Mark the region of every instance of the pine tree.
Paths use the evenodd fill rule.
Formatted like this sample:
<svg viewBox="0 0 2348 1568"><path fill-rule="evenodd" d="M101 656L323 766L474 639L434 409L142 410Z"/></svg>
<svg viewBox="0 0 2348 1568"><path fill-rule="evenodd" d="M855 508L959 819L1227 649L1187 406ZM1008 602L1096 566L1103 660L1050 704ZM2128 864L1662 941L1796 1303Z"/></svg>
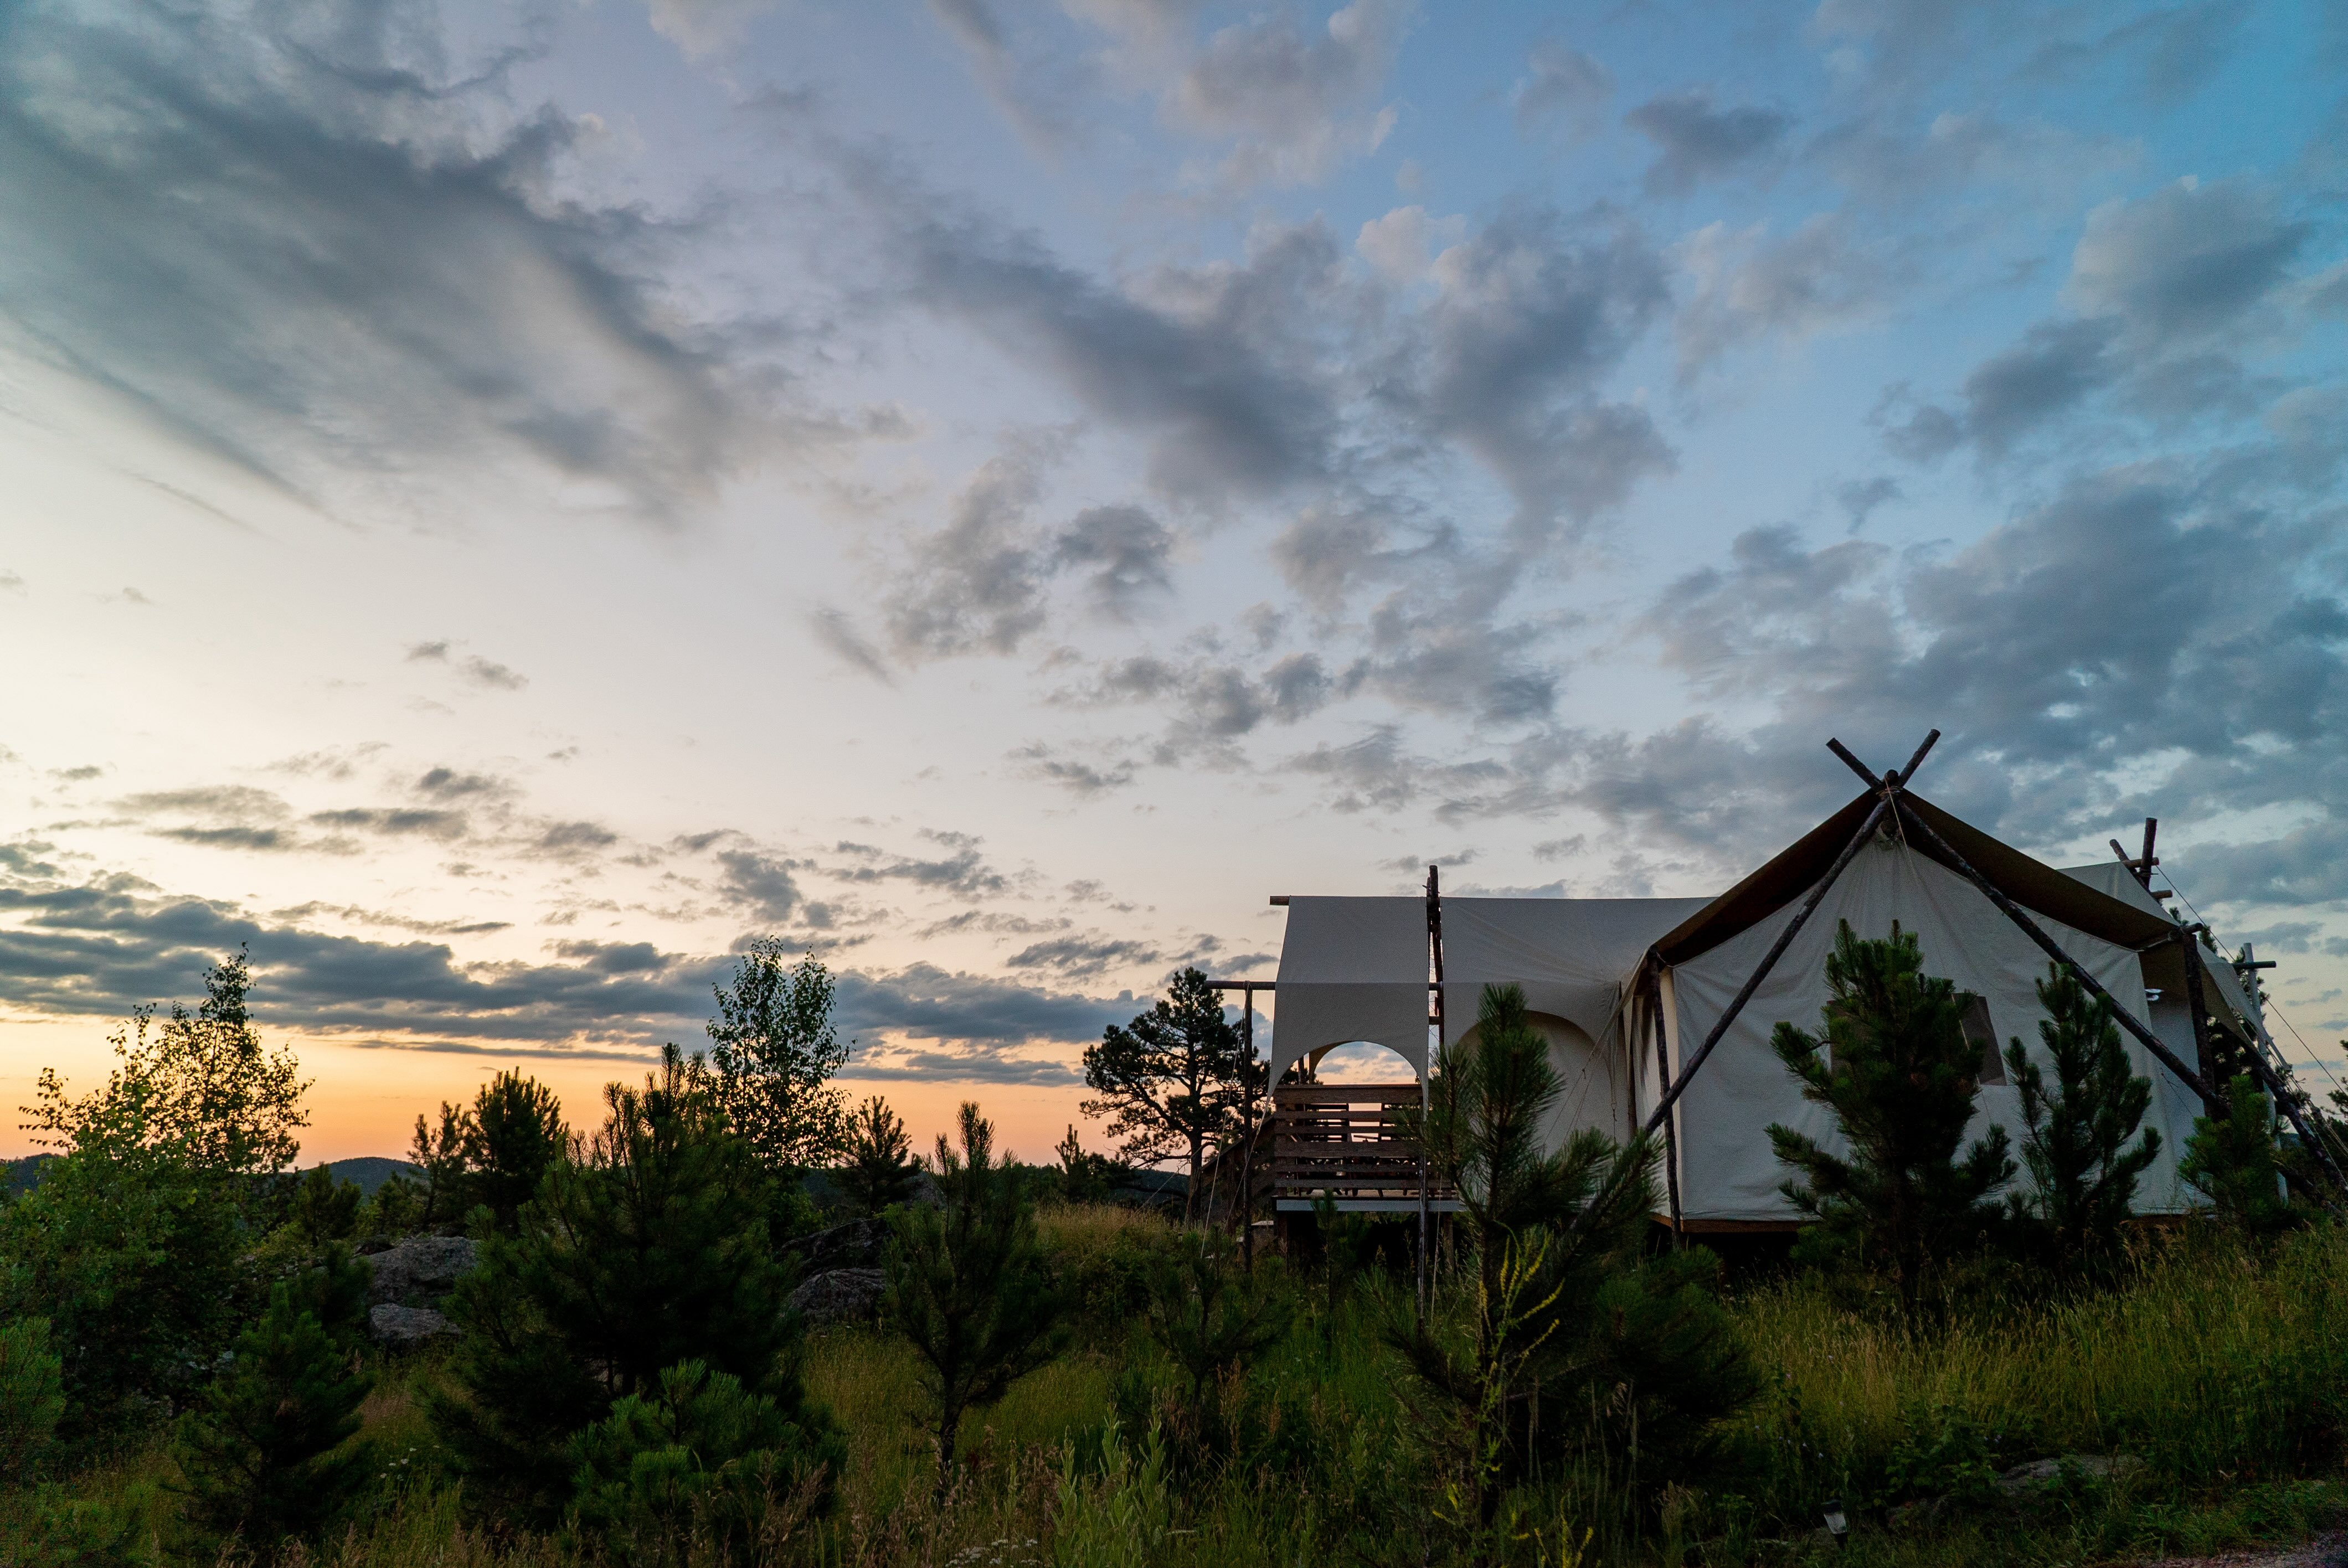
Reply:
<svg viewBox="0 0 2348 1568"><path fill-rule="evenodd" d="M654 1389L664 1368L691 1359L736 1378L804 1425L826 1419L804 1399L801 1321L787 1306L798 1268L771 1247L767 1216L778 1197L773 1180L713 1102L705 1078L672 1050L641 1091L615 1083L606 1090L607 1118L573 1163L554 1165L513 1238L487 1234L477 1266L452 1295L449 1315L466 1329L449 1366L463 1397L438 1395L429 1402L434 1421L466 1474L469 1502L550 1524L569 1496L568 1438L606 1414L615 1399Z"/></svg>
<svg viewBox="0 0 2348 1568"><path fill-rule="evenodd" d="M2039 1025L2042 1043L2055 1070L2055 1091L2048 1095L2043 1074L2018 1038L2011 1039L2005 1053L2009 1080L2019 1089L2026 1133L2021 1153L2035 1189L2027 1200L2016 1200L2064 1264L2088 1265L2115 1252L2141 1174L2156 1159L2161 1145L2157 1130L2147 1129L2134 1149L2128 1148L2150 1103L2151 1082L2133 1075L2108 1002L2094 997L2063 966L2052 965L2035 989L2045 1017Z"/></svg>
<svg viewBox="0 0 2348 1568"><path fill-rule="evenodd" d="M513 1069L499 1073L479 1090L463 1125L464 1184L469 1203L488 1205L500 1232L513 1232L522 1205L535 1197L546 1171L564 1157L568 1138L558 1098L550 1088Z"/></svg>
<svg viewBox="0 0 2348 1568"><path fill-rule="evenodd" d="M911 1145L904 1126L881 1096L872 1096L861 1102L848 1120L847 1161L833 1174L856 1212L875 1216L912 1195L918 1188L920 1164L911 1157Z"/></svg>
<svg viewBox="0 0 2348 1568"><path fill-rule="evenodd" d="M1458 1192L1476 1255L1476 1275L1457 1308L1386 1327L1437 1414L1475 1512L1488 1522L1503 1490L1546 1461L1602 1451L1612 1465L1633 1454L1640 1469L1619 1479L1633 1488L1694 1473L1716 1457L1716 1422L1754 1397L1758 1382L1708 1284L1717 1263L1702 1250L1646 1261L1642 1255L1653 1203L1654 1144L1643 1138L1622 1146L1587 1128L1555 1150L1543 1148L1539 1129L1562 1088L1519 987L1486 987L1474 1039L1445 1045L1429 1084L1429 1112L1400 1118L1406 1134L1426 1136L1432 1173Z"/></svg>
<svg viewBox="0 0 2348 1568"><path fill-rule="evenodd" d="M1915 1308L1929 1273L1986 1238L1997 1215L1986 1200L2015 1173L2002 1127L1958 1153L1978 1098L1980 1050L1962 1032L1963 1003L1951 980L1924 975L1920 943L1894 922L1888 940L1862 940L1845 921L1825 967L1829 990L1821 1036L1780 1021L1771 1040L1775 1053L1801 1081L1803 1098L1830 1108L1850 1150L1848 1160L1832 1154L1804 1134L1774 1123L1767 1130L1776 1157L1800 1173L1782 1189L1790 1201L1818 1221L1810 1250L1854 1248L1863 1262L1885 1269L1907 1309Z"/></svg>
<svg viewBox="0 0 2348 1568"><path fill-rule="evenodd" d="M1107 1026L1102 1040L1084 1052L1085 1081L1098 1096L1081 1102L1087 1117L1112 1116L1108 1132L1120 1140L1119 1159L1137 1167L1178 1154L1186 1158L1189 1180L1185 1217L1195 1206L1206 1151L1240 1127L1243 1110L1262 1091L1265 1071L1226 1015L1220 997L1197 968L1186 968L1174 976L1166 997L1126 1026Z"/></svg>
<svg viewBox="0 0 2348 1568"><path fill-rule="evenodd" d="M579 1528L597 1538L611 1560L644 1568L774 1561L772 1536L832 1507L846 1449L839 1432L827 1420L808 1421L771 1397L746 1390L739 1379L693 1360L664 1369L654 1388L619 1399L604 1419L575 1434L569 1448L575 1469L572 1516Z"/></svg>
<svg viewBox="0 0 2348 1568"><path fill-rule="evenodd" d="M27 1483L47 1452L65 1409L61 1361L52 1349L49 1322L41 1317L21 1317L0 1322L0 1486L15 1487Z"/></svg>
<svg viewBox="0 0 2348 1568"><path fill-rule="evenodd" d="M232 1538L258 1553L273 1553L286 1539L310 1539L347 1504L363 1481L367 1457L362 1447L346 1443L360 1427L358 1409L373 1381L281 1283L261 1321L238 1340L232 1363L177 1426L171 1453L179 1475L170 1488L182 1498L177 1552L197 1562L212 1563Z"/></svg>
<svg viewBox="0 0 2348 1568"><path fill-rule="evenodd" d="M960 1152L938 1137L935 1160L942 1205L901 1206L891 1214L883 1314L918 1353L942 1492L953 1474L962 1417L1001 1399L1014 1382L1056 1353L1064 1306L1042 1249L1019 1169L993 1159L993 1128L973 1102L964 1102L959 1114Z"/></svg>
<svg viewBox="0 0 2348 1568"><path fill-rule="evenodd" d="M337 1181L328 1168L322 1164L306 1173L294 1189L288 1221L304 1245L315 1249L332 1241L347 1241L353 1235L365 1195L355 1183Z"/></svg>
<svg viewBox="0 0 2348 1568"><path fill-rule="evenodd" d="M2250 1073L2234 1076L2228 1085L2228 1112L2220 1117L2199 1116L2179 1166L2179 1175L2208 1197L2219 1218L2252 1235L2270 1235L2287 1228L2298 1221L2281 1188L2271 1102Z"/></svg>

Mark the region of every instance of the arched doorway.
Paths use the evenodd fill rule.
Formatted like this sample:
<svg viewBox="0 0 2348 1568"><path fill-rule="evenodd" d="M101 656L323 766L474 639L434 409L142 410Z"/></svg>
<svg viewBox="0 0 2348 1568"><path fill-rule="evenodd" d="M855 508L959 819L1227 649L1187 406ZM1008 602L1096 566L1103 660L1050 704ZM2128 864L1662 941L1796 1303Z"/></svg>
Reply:
<svg viewBox="0 0 2348 1568"><path fill-rule="evenodd" d="M1626 1091L1612 1053L1601 1050L1582 1028L1569 1020L1552 1014L1531 1012L1527 1017L1547 1043L1549 1059L1562 1089L1544 1120L1540 1131L1545 1150L1560 1149L1575 1132L1592 1127L1619 1141L1628 1122ZM1458 1043L1472 1050L1478 1040L1478 1028L1470 1028Z"/></svg>

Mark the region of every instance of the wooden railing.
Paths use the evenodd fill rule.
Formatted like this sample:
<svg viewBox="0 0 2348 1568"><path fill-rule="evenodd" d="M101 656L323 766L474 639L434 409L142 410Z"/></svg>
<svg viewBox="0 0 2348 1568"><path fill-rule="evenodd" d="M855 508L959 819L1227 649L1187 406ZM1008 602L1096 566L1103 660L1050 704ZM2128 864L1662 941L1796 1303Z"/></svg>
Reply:
<svg viewBox="0 0 2348 1568"><path fill-rule="evenodd" d="M1420 1179L1418 1143L1402 1133L1391 1112L1420 1104L1420 1088L1413 1084L1310 1083L1276 1089L1271 1112L1258 1129L1251 1159L1251 1211L1257 1218L1271 1218L1285 1205L1292 1213L1323 1194L1345 1208L1406 1212L1416 1208ZM1234 1145L1211 1163L1203 1175L1214 1219L1229 1223L1237 1217L1241 1150ZM1429 1203L1448 1210L1457 1194L1438 1181L1429 1185Z"/></svg>

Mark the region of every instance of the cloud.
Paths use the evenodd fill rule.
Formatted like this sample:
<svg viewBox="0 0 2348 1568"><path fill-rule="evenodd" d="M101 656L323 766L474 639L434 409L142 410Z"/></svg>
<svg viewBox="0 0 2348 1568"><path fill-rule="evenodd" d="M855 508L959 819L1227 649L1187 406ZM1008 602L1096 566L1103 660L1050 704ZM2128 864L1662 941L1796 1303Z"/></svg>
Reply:
<svg viewBox="0 0 2348 1568"><path fill-rule="evenodd" d="M921 835L950 852L942 858L926 859L892 855L870 845L844 841L835 845L835 853L850 857L856 864L829 869L832 876L852 882L901 880L925 888L970 897L1004 893L1009 886L1008 878L986 863L980 852L981 839L966 834L924 829Z"/></svg>
<svg viewBox="0 0 2348 1568"><path fill-rule="evenodd" d="M1554 134L1569 147L1598 135L1616 87L1612 73L1600 61L1555 39L1538 42L1528 56L1526 73L1510 90L1510 104L1518 131L1529 139Z"/></svg>
<svg viewBox="0 0 2348 1568"><path fill-rule="evenodd" d="M1779 110L1749 106L1715 109L1710 87L1697 87L1658 97L1628 111L1623 122L1655 143L1660 154L1645 175L1645 187L1652 196L1684 196L1703 182L1721 179L1757 162L1781 146L1792 126L1792 118Z"/></svg>
<svg viewBox="0 0 2348 1568"><path fill-rule="evenodd" d="M1376 149L1396 121L1394 108L1369 107L1385 82L1413 7L1408 0L1353 0L1314 28L1302 17L1274 13L1227 26L1210 34L1161 101L1164 118L1178 128L1235 144L1217 172L1220 182L1231 189L1318 184L1347 159Z"/></svg>
<svg viewBox="0 0 2348 1568"><path fill-rule="evenodd" d="M253 1011L263 1030L295 1030L387 1048L627 1061L647 1056L659 1041L696 1035L709 1012L711 986L731 974L733 958L668 953L646 942L567 941L553 946L561 963L461 962L443 942L380 942L263 922L220 900L142 895L136 881L103 877L82 886L0 881L0 1000L30 1012L57 1017L120 1016L136 1005L189 994L221 955L249 947L254 969ZM1065 1055L1008 1056L1004 1049L1078 1045L1136 1010L1131 996L1098 999L918 965L896 974L836 973L837 1016L843 1032L866 1038L848 1077L922 1076L1061 1082L1073 1078ZM874 1034L933 1042L928 1052L870 1049ZM287 920L320 912L308 907L283 913Z"/></svg>
<svg viewBox="0 0 2348 1568"><path fill-rule="evenodd" d="M1033 742L1008 753L1025 777L1056 785L1080 798L1092 798L1130 786L1137 777L1138 764L1129 757L1094 763L1069 756L1041 742Z"/></svg>
<svg viewBox="0 0 2348 1568"><path fill-rule="evenodd" d="M1848 481L1837 487L1834 498L1849 518L1850 531L1855 534L1863 528L1875 511L1883 506L1906 498L1898 480L1887 476L1876 476L1865 480Z"/></svg>
<svg viewBox="0 0 2348 1568"><path fill-rule="evenodd" d="M2273 194L2240 179L2206 183L2187 177L2136 201L2110 200L2091 211L2075 251L2064 301L2084 315L2116 317L2135 335L2164 343L2208 338L2228 330L2278 292L2289 278L2288 267L2312 232L2307 223L2283 220Z"/></svg>
<svg viewBox="0 0 2348 1568"><path fill-rule="evenodd" d="M572 507L669 519L703 502L767 422L738 368L657 281L658 261L676 239L642 208L587 203L560 176L595 129L547 108L515 109L512 69L538 46L485 16L470 47L442 33L432 7L405 0L289 6L234 0L168 10L36 2L15 7L0 67L0 205L17 216L23 235L0 259L0 294L21 350L102 389L167 433L294 497L334 507L406 487L448 500L520 481Z"/></svg>
<svg viewBox="0 0 2348 1568"><path fill-rule="evenodd" d="M802 904L801 894L791 874L798 864L750 849L721 851L716 857L723 873L720 893L763 922L779 925L788 922Z"/></svg>
<svg viewBox="0 0 2348 1568"><path fill-rule="evenodd" d="M307 821L317 826L369 832L388 836L418 836L449 843L468 836L470 820L461 812L432 808L346 808L310 814Z"/></svg>
<svg viewBox="0 0 2348 1568"><path fill-rule="evenodd" d="M2030 329L2020 344L1983 361L1962 383L1964 432L1987 458L1997 458L2112 381L2116 370L2107 354L2113 334L2108 324L2096 320L2041 323Z"/></svg>
<svg viewBox="0 0 2348 1568"><path fill-rule="evenodd" d="M1014 438L1009 449L983 465L962 487L947 526L920 540L900 570L884 614L901 656L916 660L982 651L1010 653L1045 621L1044 581L1049 569L1029 542L1025 524L1040 497L1045 471L1065 453L1065 439L1043 434Z"/></svg>
<svg viewBox="0 0 2348 1568"><path fill-rule="evenodd" d="M1093 507L1079 512L1057 540L1054 549L1055 563L1086 572L1086 585L1097 609L1113 619L1128 620L1145 599L1171 592L1169 564L1174 540L1171 533L1145 509L1128 505Z"/></svg>
<svg viewBox="0 0 2348 1568"><path fill-rule="evenodd" d="M1060 938L1030 945L1005 959L1006 967L1015 969L1046 968L1069 979L1095 977L1113 968L1158 963L1165 957L1156 946L1143 941L1096 936L1082 938Z"/></svg>
<svg viewBox="0 0 2348 1568"><path fill-rule="evenodd" d="M1718 220L1693 232L1673 248L1673 256L1694 286L1674 323L1683 381L1746 342L1772 334L1795 342L1881 317L1891 302L1892 269L1863 245L1851 220L1843 213L1818 213L1772 243L1763 224L1737 232Z"/></svg>
<svg viewBox="0 0 2348 1568"><path fill-rule="evenodd" d="M654 27L690 56L702 59L740 43L756 19L775 10L781 0L648 0L649 18Z"/></svg>
<svg viewBox="0 0 2348 1568"><path fill-rule="evenodd" d="M460 677L472 684L488 689L516 691L526 688L528 679L507 666L476 655L458 660L452 651L452 643L446 639L413 644L407 654L407 661L438 662L450 666Z"/></svg>
<svg viewBox="0 0 2348 1568"><path fill-rule="evenodd" d="M1539 548L1553 536L1560 518L1581 522L1622 501L1639 478L1669 469L1672 453L1643 408L1604 398L1602 382L1662 309L1668 296L1658 258L1633 228L1568 227L1555 213L1529 211L1509 214L1437 257L1433 270L1439 292L1426 322L1424 383L1390 393L1428 426L1478 456L1503 480L1519 503L1515 528L1523 548Z"/></svg>
<svg viewBox="0 0 2348 1568"><path fill-rule="evenodd" d="M1018 360L1057 374L1091 414L1148 441L1148 474L1153 488L1171 498L1200 503L1272 492L1328 471L1336 414L1324 375L1301 331L1344 291L1336 246L1318 220L1289 229L1259 229L1243 265L1154 269L1120 291L1058 261L1031 238L1005 233L981 218L942 218L932 200L867 170L862 185L897 228L910 268L909 302L968 321Z"/></svg>

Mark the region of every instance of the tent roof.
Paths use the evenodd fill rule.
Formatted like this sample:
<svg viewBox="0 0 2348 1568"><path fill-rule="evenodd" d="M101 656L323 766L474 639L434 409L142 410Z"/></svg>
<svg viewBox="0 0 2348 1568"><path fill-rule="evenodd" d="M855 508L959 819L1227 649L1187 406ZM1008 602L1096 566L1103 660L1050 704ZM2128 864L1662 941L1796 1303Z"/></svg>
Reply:
<svg viewBox="0 0 2348 1568"><path fill-rule="evenodd" d="M2132 950L2168 939L2172 926L2166 917L2084 880L2058 871L1952 815L1913 792L1902 792L1907 805L2016 905ZM1864 792L1792 845L1663 936L1655 946L1668 964L1684 963L1762 921L1804 895L1821 879L1873 808L1877 796ZM1937 860L1940 856L1920 843L1909 846Z"/></svg>

